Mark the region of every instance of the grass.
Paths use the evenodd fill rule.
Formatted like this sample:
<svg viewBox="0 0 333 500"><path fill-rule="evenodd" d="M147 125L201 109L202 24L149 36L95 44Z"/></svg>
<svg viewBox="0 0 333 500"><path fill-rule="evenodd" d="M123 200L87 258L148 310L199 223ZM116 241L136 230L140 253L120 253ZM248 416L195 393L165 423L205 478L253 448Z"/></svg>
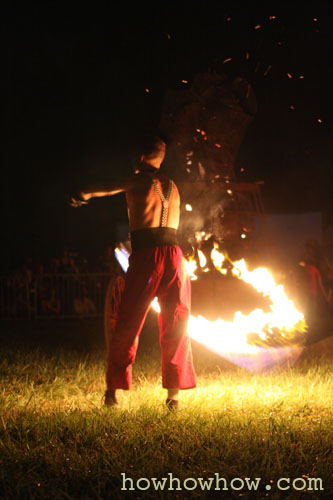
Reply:
<svg viewBox="0 0 333 500"><path fill-rule="evenodd" d="M99 322L54 322L36 324L6 324L3 330L0 364L0 450L0 499L73 499L164 498L258 498L262 499L329 498L333 491L332 358L303 359L294 367L286 366L264 374L251 374L220 359L195 344L194 355L198 381L198 389L181 392L181 412L169 414L164 405L165 391L161 389L159 352L157 344L144 334L133 373L135 382L132 391L121 393L122 408L118 410L103 407L102 400L104 389L104 358L102 326ZM182 490L156 491L151 487L145 490L122 491L122 473L136 481L141 478L180 478ZM213 478L216 473L227 480L228 490L202 491L199 487L190 491L183 488L185 478ZM294 478L302 478L308 486L308 478L321 478L324 491L295 491L291 486ZM258 491L237 490L230 487L232 478L262 478ZM278 491L276 482L281 477L290 478L290 490ZM271 490L265 490L265 484L271 484ZM147 480L140 483L145 488Z"/></svg>

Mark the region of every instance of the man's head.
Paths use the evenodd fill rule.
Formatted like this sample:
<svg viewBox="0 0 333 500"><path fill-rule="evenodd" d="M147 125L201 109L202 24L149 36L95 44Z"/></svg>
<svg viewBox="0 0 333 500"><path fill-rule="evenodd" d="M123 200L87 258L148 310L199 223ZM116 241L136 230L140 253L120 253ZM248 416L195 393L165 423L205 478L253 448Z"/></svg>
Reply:
<svg viewBox="0 0 333 500"><path fill-rule="evenodd" d="M152 167L158 169L163 161L165 156L166 146L165 142L157 136L149 135L145 135L140 138L135 148L134 157L134 167L135 173L145 169L147 167Z"/></svg>

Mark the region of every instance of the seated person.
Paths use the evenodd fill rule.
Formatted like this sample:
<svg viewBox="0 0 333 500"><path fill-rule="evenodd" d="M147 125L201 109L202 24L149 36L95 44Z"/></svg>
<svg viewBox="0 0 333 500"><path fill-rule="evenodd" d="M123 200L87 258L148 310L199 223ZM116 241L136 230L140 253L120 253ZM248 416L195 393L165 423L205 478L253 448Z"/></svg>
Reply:
<svg viewBox="0 0 333 500"><path fill-rule="evenodd" d="M56 292L55 288L51 288L51 293L48 299L43 299L41 303L42 313L50 314L54 313L59 314L61 309L61 304L60 299L56 297Z"/></svg>
<svg viewBox="0 0 333 500"><path fill-rule="evenodd" d="M85 287L83 290L83 295L82 300L78 298L74 299L74 310L76 314L83 315L88 315L91 313L96 313L96 307L92 300L87 296L87 290Z"/></svg>

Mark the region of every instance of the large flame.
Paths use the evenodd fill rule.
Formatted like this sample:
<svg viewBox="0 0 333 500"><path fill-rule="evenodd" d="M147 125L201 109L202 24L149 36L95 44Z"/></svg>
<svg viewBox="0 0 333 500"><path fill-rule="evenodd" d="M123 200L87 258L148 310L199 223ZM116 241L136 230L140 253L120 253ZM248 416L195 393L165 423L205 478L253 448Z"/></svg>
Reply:
<svg viewBox="0 0 333 500"><path fill-rule="evenodd" d="M219 251L216 244L211 253L211 258L216 269L223 274L228 271L221 266L228 259L232 267L232 274L237 278L251 285L260 293L269 298L271 303L269 312L265 312L261 309L256 309L246 315L239 311L235 313L233 321L226 321L220 318L214 321L210 321L203 317L190 315L188 325L188 331L191 338L217 354L249 369L262 369L273 364L298 357L302 349L293 339L292 332L304 333L305 329L304 315L297 310L292 300L288 298L282 285L277 285L271 273L265 268L258 268L250 272L244 259L231 263L230 259ZM196 279L197 264L195 260L186 261L188 272L192 279ZM198 250L199 264L202 271L209 271L206 267L207 260L203 253ZM269 347L271 338L279 336L279 347ZM159 312L160 308L156 297L152 303L153 310ZM254 335L257 342L250 342ZM289 340L289 344L283 340Z"/></svg>

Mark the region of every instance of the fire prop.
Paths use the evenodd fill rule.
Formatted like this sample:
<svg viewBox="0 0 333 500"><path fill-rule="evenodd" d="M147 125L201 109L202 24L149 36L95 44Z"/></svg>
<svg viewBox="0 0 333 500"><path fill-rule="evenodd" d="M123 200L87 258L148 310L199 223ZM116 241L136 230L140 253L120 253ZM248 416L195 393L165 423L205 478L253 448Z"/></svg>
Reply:
<svg viewBox="0 0 333 500"><path fill-rule="evenodd" d="M235 313L233 321L226 321L220 318L212 322L201 316L189 316L188 331L191 338L222 357L249 370L258 371L266 369L270 366L297 359L302 351L302 345L306 328L304 315L297 310L292 300L288 298L282 285L277 285L271 273L265 268L258 268L252 271L248 271L245 259L232 263L224 254L220 252L217 243L211 251L210 257L215 269L221 275L231 272L234 277L247 283L253 287L263 296L268 298L270 302L270 312L265 312L261 309L256 309L246 315L239 311ZM198 271L207 273L211 271L207 265L207 259L201 250L198 250L198 262L193 259L187 261L188 272L192 280L198 280ZM128 266L128 259L129 255L124 246L115 250L116 256L125 272ZM156 297L152 304L153 309L159 313L159 305Z"/></svg>

